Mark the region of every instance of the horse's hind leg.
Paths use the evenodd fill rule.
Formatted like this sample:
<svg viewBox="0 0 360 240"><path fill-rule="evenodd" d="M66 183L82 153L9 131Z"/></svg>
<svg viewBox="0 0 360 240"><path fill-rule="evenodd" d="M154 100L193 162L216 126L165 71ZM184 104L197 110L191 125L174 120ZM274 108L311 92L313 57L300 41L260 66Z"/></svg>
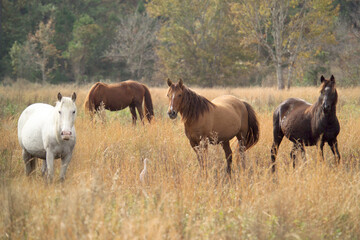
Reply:
<svg viewBox="0 0 360 240"><path fill-rule="evenodd" d="M137 116L136 112L135 107L132 103L130 106L129 104L130 111L132 115L132 119L134 126L136 124Z"/></svg>
<svg viewBox="0 0 360 240"><path fill-rule="evenodd" d="M245 142L243 137L242 137L241 133L237 135L237 136L239 147L240 158L241 164L242 169L244 170L246 169L246 165L245 152L246 148L244 144L244 142Z"/></svg>
<svg viewBox="0 0 360 240"><path fill-rule="evenodd" d="M293 168L295 168L296 162L296 153L295 155L297 148L298 150L298 143L294 143L290 153L290 157L292 160L293 164Z"/></svg>
<svg viewBox="0 0 360 240"><path fill-rule="evenodd" d="M334 155L336 159L336 163L339 164L340 162L340 158L341 158L338 148L338 143L336 138L335 140L331 141L328 142L329 145L331 150Z"/></svg>
<svg viewBox="0 0 360 240"><path fill-rule="evenodd" d="M36 161L34 157L34 160L31 155L27 151L23 149L22 152L23 162L24 160L25 166L25 171L27 176L29 176L33 170L34 170L36 165Z"/></svg>
<svg viewBox="0 0 360 240"><path fill-rule="evenodd" d="M232 151L230 147L229 141L226 141L222 143L223 151L224 149L226 159L227 161L227 172L230 178L231 176L231 171L232 155Z"/></svg>
<svg viewBox="0 0 360 240"><path fill-rule="evenodd" d="M42 168L41 169L42 175L44 178L47 168L46 160L43 160Z"/></svg>
<svg viewBox="0 0 360 240"><path fill-rule="evenodd" d="M273 136L274 140L272 145L271 152L272 170L273 174L275 172L276 168L276 167L275 163L279 147L280 144L284 136L283 132L281 130L279 125L277 124L275 125L274 123Z"/></svg>
<svg viewBox="0 0 360 240"><path fill-rule="evenodd" d="M138 111L141 121L143 122L144 115L142 107L142 103L140 102L136 102L135 104L136 108Z"/></svg>

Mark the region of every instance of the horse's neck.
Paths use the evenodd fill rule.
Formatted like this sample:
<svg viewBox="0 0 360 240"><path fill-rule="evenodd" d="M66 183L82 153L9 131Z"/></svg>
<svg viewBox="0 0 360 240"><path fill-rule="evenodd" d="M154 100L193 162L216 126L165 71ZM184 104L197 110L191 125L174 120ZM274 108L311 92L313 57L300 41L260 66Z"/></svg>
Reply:
<svg viewBox="0 0 360 240"><path fill-rule="evenodd" d="M184 94L187 94L188 102L186 102L186 101L182 103L182 108L178 110L182 116L184 123L188 125L191 124L198 119L198 117L204 113L204 112L209 110L213 105L204 97L196 93L189 89L186 89L187 92ZM197 109L194 109L197 107L195 106L201 106Z"/></svg>
<svg viewBox="0 0 360 240"><path fill-rule="evenodd" d="M325 115L319 102L318 101L314 107L314 110L312 120L312 128L313 134L318 135L322 134L328 126L333 124L337 121L336 112L336 106L333 108L329 114Z"/></svg>
<svg viewBox="0 0 360 240"><path fill-rule="evenodd" d="M61 142L60 129L60 123L59 114L57 114L58 110L56 107L55 107L51 115L51 119L50 120L53 125L51 131L55 131L53 132L54 136L55 134L56 140L59 144Z"/></svg>

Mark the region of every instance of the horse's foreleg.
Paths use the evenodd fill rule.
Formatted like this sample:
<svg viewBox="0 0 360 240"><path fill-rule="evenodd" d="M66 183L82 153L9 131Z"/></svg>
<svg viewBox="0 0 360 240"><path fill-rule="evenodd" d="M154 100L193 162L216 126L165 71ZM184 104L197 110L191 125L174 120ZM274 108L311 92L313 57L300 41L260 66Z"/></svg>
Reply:
<svg viewBox="0 0 360 240"><path fill-rule="evenodd" d="M137 115L135 108L135 106L133 105L129 105L130 111L132 115L132 120L134 125L136 125Z"/></svg>
<svg viewBox="0 0 360 240"><path fill-rule="evenodd" d="M48 175L47 177L49 182L51 183L53 179L54 173L54 155L51 151L47 150L46 153L46 163L47 167Z"/></svg>
<svg viewBox="0 0 360 240"><path fill-rule="evenodd" d="M195 151L199 164L201 169L204 169L204 165L200 150L199 142L198 141L190 140L190 144L194 151Z"/></svg>
<svg viewBox="0 0 360 240"><path fill-rule="evenodd" d="M303 161L306 162L306 156L305 147L303 143L299 143L299 146L300 148Z"/></svg>
<svg viewBox="0 0 360 240"><path fill-rule="evenodd" d="M324 155L323 150L325 142L323 138L322 137L320 142L319 149L320 147L319 151L320 150L319 154L318 154L321 160L324 161Z"/></svg>
<svg viewBox="0 0 360 240"><path fill-rule="evenodd" d="M225 155L227 162L227 172L230 178L231 178L231 171L232 155L232 151L230 147L229 141L224 141L226 142L222 142L222 146L225 153Z"/></svg>
<svg viewBox="0 0 360 240"><path fill-rule="evenodd" d="M70 152L69 154L68 154L64 157L61 158L62 163L60 173L60 180L62 183L65 179L65 176L68 165L70 162L72 155Z"/></svg>
<svg viewBox="0 0 360 240"><path fill-rule="evenodd" d="M341 157L338 149L338 143L336 138L334 141L328 142L329 145L332 152L333 153L336 160L336 163L339 164L340 162Z"/></svg>

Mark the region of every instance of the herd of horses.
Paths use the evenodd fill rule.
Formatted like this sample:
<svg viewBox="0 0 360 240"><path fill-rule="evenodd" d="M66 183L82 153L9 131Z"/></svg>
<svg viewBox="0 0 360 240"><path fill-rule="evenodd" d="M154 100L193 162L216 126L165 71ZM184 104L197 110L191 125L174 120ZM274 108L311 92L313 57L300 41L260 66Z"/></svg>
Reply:
<svg viewBox="0 0 360 240"><path fill-rule="evenodd" d="M231 178L232 151L230 147L230 140L236 137L241 155L244 156L244 152L256 144L259 139L259 122L253 108L250 104L231 95L223 95L210 101L184 85L181 79L176 83L167 78L168 89L167 94L169 104L167 113L170 119L175 119L180 113L185 129L185 133L192 147L195 151L201 168L206 168L202 151L207 149L207 142L222 145L227 163L227 173ZM75 93L70 97L64 97L59 93L55 107L47 104L39 103L32 104L23 111L18 121L18 138L22 151L26 174L30 175L35 169L36 158L43 159L42 173L51 182L54 174L54 159L61 158L60 180L64 181L67 167L70 161L76 140L76 136L74 124L77 111L75 102L77 97ZM273 142L271 150L272 172L275 172L275 163L279 146L284 136L294 143L290 155L295 168L295 152L300 149L305 160L305 152L304 147L316 145L320 147L322 159L324 158L323 151L324 144L328 143L338 163L340 162L340 155L338 149L337 136L341 130L336 114L336 106L338 97L334 75L329 79L321 78L320 96L313 105L299 98L290 98L281 103L273 113ZM101 110L101 106L110 111L116 111L129 107L132 115L133 124L136 124L137 117L136 108L142 122L145 116L149 122L154 118L154 111L150 91L145 85L135 81L130 80L114 84L96 83L90 89L84 103L85 110L91 115ZM141 109L144 101L144 111Z"/></svg>

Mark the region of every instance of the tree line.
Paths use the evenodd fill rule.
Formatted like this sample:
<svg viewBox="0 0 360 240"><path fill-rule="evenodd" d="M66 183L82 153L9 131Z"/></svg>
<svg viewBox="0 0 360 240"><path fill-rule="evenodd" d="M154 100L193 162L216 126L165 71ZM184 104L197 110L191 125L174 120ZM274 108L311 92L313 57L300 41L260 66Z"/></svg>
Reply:
<svg viewBox="0 0 360 240"><path fill-rule="evenodd" d="M321 74L332 74L336 75L340 85L355 85L359 83L360 2L345 0L158 0L116 0L112 1L100 0L81 0L77 1L63 0L52 1L48 0L0 0L0 80L24 78L30 81L44 83L57 83L74 82L78 84L103 80L120 81L128 79L141 80L153 85L162 84L165 77L182 78L188 83L200 86L246 86L257 85L266 86L275 85L280 89L289 88L294 85L315 85Z"/></svg>

